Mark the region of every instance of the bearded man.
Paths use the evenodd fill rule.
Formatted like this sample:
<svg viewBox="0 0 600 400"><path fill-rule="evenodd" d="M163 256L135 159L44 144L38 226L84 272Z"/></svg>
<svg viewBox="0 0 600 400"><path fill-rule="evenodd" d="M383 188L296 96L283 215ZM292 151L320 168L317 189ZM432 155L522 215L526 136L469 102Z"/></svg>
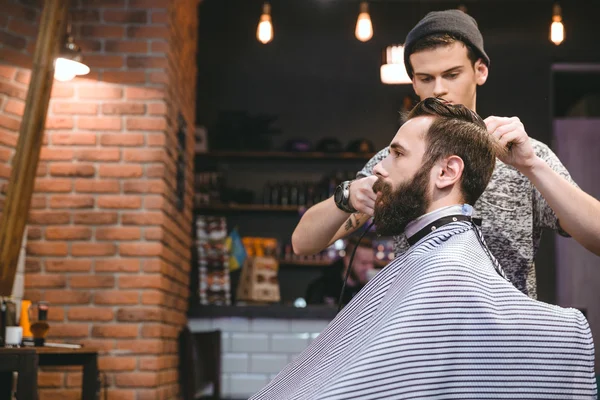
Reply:
<svg viewBox="0 0 600 400"><path fill-rule="evenodd" d="M465 106L448 104L435 98L428 98L419 103L411 112L389 146L389 155L374 167L378 179L373 188L376 194L374 220L378 232L384 235L405 235L411 247L378 273L336 317L312 344L251 399L309 399L313 400L356 399L597 399L594 369L594 346L589 326L582 312L543 303L526 296L507 280L500 265L489 250L472 215L472 207L486 187L494 170L495 158L507 149L494 139L479 116Z"/></svg>

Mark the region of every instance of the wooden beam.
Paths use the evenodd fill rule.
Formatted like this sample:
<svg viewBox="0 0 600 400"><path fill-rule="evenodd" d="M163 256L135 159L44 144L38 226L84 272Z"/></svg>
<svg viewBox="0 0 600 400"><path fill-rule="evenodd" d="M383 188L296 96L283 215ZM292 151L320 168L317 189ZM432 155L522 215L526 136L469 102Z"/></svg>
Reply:
<svg viewBox="0 0 600 400"><path fill-rule="evenodd" d="M23 117L21 122L16 152L13 158L11 175L8 184L5 204L0 223L0 296L11 296L24 229L27 222L34 184L44 132L45 123L54 76L54 62L64 38L70 0L45 0L33 59L33 67Z"/></svg>

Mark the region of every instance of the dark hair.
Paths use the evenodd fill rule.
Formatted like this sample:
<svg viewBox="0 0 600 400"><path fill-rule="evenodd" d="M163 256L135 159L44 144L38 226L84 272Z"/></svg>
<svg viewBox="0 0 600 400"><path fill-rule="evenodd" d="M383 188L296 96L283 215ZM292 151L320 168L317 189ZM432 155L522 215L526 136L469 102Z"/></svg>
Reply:
<svg viewBox="0 0 600 400"><path fill-rule="evenodd" d="M480 116L464 105L455 104L448 104L436 98L427 98L417 104L404 119L407 120L422 116L434 116L434 120L425 134L426 149L423 159L423 165L430 167L440 159L454 155L459 157L463 160L464 168L461 179L461 189L465 203L472 205L477 201L487 186L494 170L496 157L506 152L488 132L485 123Z"/></svg>
<svg viewBox="0 0 600 400"><path fill-rule="evenodd" d="M469 44L456 35L447 33L438 33L426 36L416 41L411 49L411 54L421 51L428 50L432 50L441 47L446 47L458 42L467 47L467 56L470 61L473 68L477 60L482 59L473 46ZM410 65L410 76L412 76L412 65Z"/></svg>

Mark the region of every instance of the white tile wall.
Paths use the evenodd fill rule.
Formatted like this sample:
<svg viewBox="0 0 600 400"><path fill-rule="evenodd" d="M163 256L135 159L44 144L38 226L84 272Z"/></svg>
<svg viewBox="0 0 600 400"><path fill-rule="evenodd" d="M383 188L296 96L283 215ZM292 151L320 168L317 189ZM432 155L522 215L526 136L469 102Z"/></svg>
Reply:
<svg viewBox="0 0 600 400"><path fill-rule="evenodd" d="M220 329L222 337L222 394L223 398L246 399L266 385L271 380L290 362L311 343L328 324L328 320L305 320L271 319L263 318L253 319L238 318L197 319L190 319L188 325L192 332Z"/></svg>

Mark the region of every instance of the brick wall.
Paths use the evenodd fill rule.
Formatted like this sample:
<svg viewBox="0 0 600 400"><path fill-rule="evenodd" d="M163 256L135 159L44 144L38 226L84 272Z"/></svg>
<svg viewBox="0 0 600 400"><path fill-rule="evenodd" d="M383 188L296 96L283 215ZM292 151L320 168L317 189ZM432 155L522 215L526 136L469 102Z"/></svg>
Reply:
<svg viewBox="0 0 600 400"><path fill-rule="evenodd" d="M74 38L83 49L85 61L92 70L90 74L66 83L55 82L47 119L44 145L41 155L29 219L25 284L25 298L50 301L51 339L82 343L101 349L100 367L107 377L109 399L155 399L174 398L177 394L177 333L186 322L190 259L193 179L193 129L195 118L197 0L73 0L72 14ZM0 59L4 63L0 68L0 180L9 178L9 162L15 146L28 83L40 9L34 0L0 0ZM47 370L40 373L41 398L78 399L81 375L78 371ZM190 127L186 140L186 186L183 211L177 207L175 188L178 153L177 126L179 113Z"/></svg>

